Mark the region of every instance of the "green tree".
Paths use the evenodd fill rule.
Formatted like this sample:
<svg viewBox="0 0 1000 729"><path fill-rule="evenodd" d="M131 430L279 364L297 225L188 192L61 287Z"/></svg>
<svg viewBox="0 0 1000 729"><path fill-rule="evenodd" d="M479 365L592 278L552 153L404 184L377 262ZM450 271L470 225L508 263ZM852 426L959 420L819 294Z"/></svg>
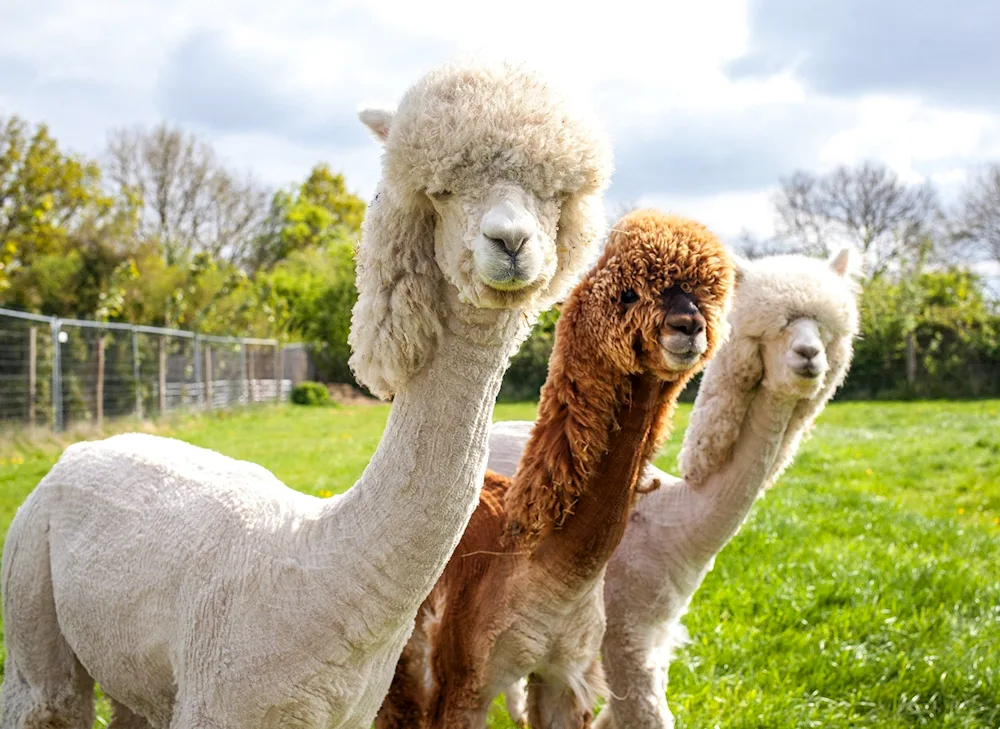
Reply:
<svg viewBox="0 0 1000 729"><path fill-rule="evenodd" d="M110 196L103 191L100 168L94 162L61 152L44 123L33 130L17 116L0 121L0 302L9 306L56 315L95 315L100 294L115 270L121 265L132 243L137 211L131 198Z"/></svg>
<svg viewBox="0 0 1000 729"><path fill-rule="evenodd" d="M337 240L359 238L366 206L363 200L348 191L342 175L332 173L326 164L319 164L313 168L309 176L294 192L280 191L273 196L270 212L262 233L257 240L250 258L251 270L269 269L295 252L315 248L322 248Z"/></svg>
<svg viewBox="0 0 1000 729"><path fill-rule="evenodd" d="M258 297L276 323L286 332L312 344L318 367L327 380L355 383L348 364L350 349L348 342L352 309L356 300L354 248L351 241L341 237L327 242L323 247L312 247L295 251L269 271L258 276Z"/></svg>
<svg viewBox="0 0 1000 729"><path fill-rule="evenodd" d="M844 396L865 398L994 396L1000 392L1000 310L985 295L982 280L967 270L953 268L937 271L923 271L912 277L880 277L866 285L861 300L861 338L855 343L855 356L844 390ZM912 376L904 378L902 372L911 369Z"/></svg>

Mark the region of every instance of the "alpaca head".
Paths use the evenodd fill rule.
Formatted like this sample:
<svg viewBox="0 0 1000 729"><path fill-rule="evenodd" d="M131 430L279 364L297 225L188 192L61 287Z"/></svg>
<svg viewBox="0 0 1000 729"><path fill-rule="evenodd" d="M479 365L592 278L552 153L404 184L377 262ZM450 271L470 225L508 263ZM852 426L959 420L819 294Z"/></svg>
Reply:
<svg viewBox="0 0 1000 729"><path fill-rule="evenodd" d="M603 362L619 374L650 373L665 381L688 380L709 360L725 334L725 319L734 277L732 262L720 241L700 223L650 210L637 210L625 216L614 225L600 260L566 303L561 317L562 329L574 332L559 339L572 348L581 362Z"/></svg>
<svg viewBox="0 0 1000 729"><path fill-rule="evenodd" d="M590 113L572 105L537 74L517 65L474 62L447 64L429 73L406 93L395 110L365 109L359 115L374 137L383 144L382 177L365 219L362 240L357 253L359 298L351 321L352 366L359 380L377 395L388 397L425 364L435 345L448 311L458 308L518 310L530 319L564 295L588 260L604 229L602 194L611 173L610 144Z"/></svg>
<svg viewBox="0 0 1000 729"><path fill-rule="evenodd" d="M856 277L860 261L846 248L826 261L799 255L780 255L752 261L733 256L737 266L736 290L729 319L732 336L706 370L679 459L684 478L696 486L730 456L749 404L757 388L764 388L780 398L796 403L776 465L769 482L773 482L791 459L802 436L842 382L848 370L859 325Z"/></svg>

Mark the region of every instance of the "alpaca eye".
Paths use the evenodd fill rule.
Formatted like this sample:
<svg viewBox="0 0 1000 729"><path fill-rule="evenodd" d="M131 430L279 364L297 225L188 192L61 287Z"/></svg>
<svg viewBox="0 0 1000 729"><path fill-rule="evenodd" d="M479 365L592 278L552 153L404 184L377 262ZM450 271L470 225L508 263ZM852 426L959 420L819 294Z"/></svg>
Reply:
<svg viewBox="0 0 1000 729"><path fill-rule="evenodd" d="M440 191L431 192L429 193L431 197L438 201L443 201L447 200L451 198L453 194L450 190L438 190Z"/></svg>
<svg viewBox="0 0 1000 729"><path fill-rule="evenodd" d="M628 305L636 302L639 298L638 294L632 289L629 289L622 293L621 298L621 303Z"/></svg>

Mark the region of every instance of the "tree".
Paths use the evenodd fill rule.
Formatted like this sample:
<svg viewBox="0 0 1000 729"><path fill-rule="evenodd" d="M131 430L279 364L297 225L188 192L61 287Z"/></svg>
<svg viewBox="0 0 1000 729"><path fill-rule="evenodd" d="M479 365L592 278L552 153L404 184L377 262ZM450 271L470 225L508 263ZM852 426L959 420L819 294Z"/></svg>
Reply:
<svg viewBox="0 0 1000 729"><path fill-rule="evenodd" d="M274 195L268 216L248 256L248 264L251 270L269 269L295 252L313 248L321 248L333 241L345 238L356 239L360 236L362 220L367 207L364 201L347 190L343 175L333 174L325 163L314 166L309 176L294 192L279 191Z"/></svg>
<svg viewBox="0 0 1000 729"><path fill-rule="evenodd" d="M268 192L248 175L240 177L226 169L217 159L213 149L194 135L161 123L148 132L144 128L120 129L112 133L109 140L106 165L109 177L121 193L134 196L141 203L140 234L145 238L155 238L161 243L167 262L173 262L188 254L205 253L238 265L243 263L266 213Z"/></svg>
<svg viewBox="0 0 1000 729"><path fill-rule="evenodd" d="M280 328L312 344L324 377L332 381L355 382L348 364L350 353L348 341L352 310L358 295L355 284L354 242L340 236L321 247L311 247L295 251L268 271L257 275L258 299Z"/></svg>
<svg viewBox="0 0 1000 729"><path fill-rule="evenodd" d="M843 389L843 396L867 398L911 396L928 397L973 397L996 396L1000 391L1000 309L986 297L983 281L972 272L952 267L903 277L884 276L872 281L862 291L860 311L863 336L856 341L851 370ZM898 375L904 369L908 375L904 380Z"/></svg>
<svg viewBox="0 0 1000 729"><path fill-rule="evenodd" d="M956 239L960 247L972 258L979 260L991 260L1000 264L1000 163L991 165L978 175L971 178L961 193L958 211L956 217L958 228Z"/></svg>
<svg viewBox="0 0 1000 729"><path fill-rule="evenodd" d="M760 258L775 255L803 252L803 248L792 241L782 240L776 237L763 238L754 234L747 229L743 229L735 242L735 247L748 259Z"/></svg>
<svg viewBox="0 0 1000 729"><path fill-rule="evenodd" d="M130 199L111 196L103 191L100 169L94 162L63 153L45 125L39 125L32 131L24 120L14 116L0 122L0 302L21 309L65 316L90 316L96 311L100 294L112 273L121 263L134 239L135 209Z"/></svg>
<svg viewBox="0 0 1000 729"><path fill-rule="evenodd" d="M780 238L795 241L810 253L829 255L834 247L846 243L852 244L864 254L870 279L881 274L920 244L934 225L938 209L936 192L930 184L911 186L900 181L897 175L884 165L867 162L856 168L842 166L823 176L799 171L781 180L781 187L775 199L777 218L776 230Z"/></svg>

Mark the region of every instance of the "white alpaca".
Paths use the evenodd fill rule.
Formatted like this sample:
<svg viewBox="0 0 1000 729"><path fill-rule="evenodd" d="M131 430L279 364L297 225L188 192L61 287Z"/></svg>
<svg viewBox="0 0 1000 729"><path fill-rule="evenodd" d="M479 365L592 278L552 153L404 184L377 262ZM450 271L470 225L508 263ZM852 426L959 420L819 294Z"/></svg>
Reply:
<svg viewBox="0 0 1000 729"><path fill-rule="evenodd" d="M265 469L174 440L134 434L71 446L15 515L3 553L3 613L8 651L0 720L1 729L91 729L93 680L115 701L114 726L182 729L294 727L370 727L420 605L438 578L474 509L484 475L491 414L504 369L538 312L574 284L604 230L601 196L610 172L610 145L590 115L572 107L539 77L519 67L449 64L427 75L402 98L397 112L366 110L360 116L384 147L382 181L369 209L357 257L359 298L351 320L352 368L371 390L394 401L382 441L360 480L342 498L322 500L290 490Z"/></svg>
<svg viewBox="0 0 1000 729"><path fill-rule="evenodd" d="M847 373L858 328L854 274L855 259L845 250L827 262L800 256L778 256L751 262L737 259L739 271L730 322L733 334L706 368L680 454L681 480L649 465L644 478L649 487L657 479L661 486L638 500L623 538L606 569L604 592L607 625L602 645L602 662L611 696L595 723L595 729L666 729L674 725L665 697L670 656L686 635L680 620L718 554L740 528L756 499L778 479ZM496 423L491 434L488 469L513 474L533 423L525 421ZM525 723L523 683L507 690L508 708L516 722Z"/></svg>

